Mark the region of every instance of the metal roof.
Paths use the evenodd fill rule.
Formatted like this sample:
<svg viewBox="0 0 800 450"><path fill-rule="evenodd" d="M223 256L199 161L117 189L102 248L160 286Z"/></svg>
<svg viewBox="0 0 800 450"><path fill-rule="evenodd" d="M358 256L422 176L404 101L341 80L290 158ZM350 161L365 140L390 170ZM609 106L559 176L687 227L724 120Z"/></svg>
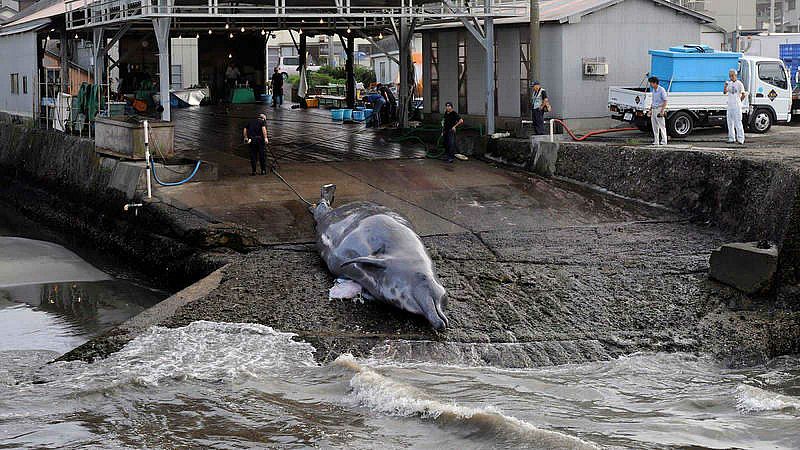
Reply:
<svg viewBox="0 0 800 450"><path fill-rule="evenodd" d="M623 2L624 0L542 0L539 7L540 23L565 23L577 20L587 15ZM700 21L709 24L716 23L714 18L671 2L667 0L647 0L695 18ZM495 25L524 23L529 22L529 6L525 14L514 17L495 19ZM438 24L429 24L417 28L421 30L426 30L440 28L461 27L462 23L454 22L447 22Z"/></svg>
<svg viewBox="0 0 800 450"><path fill-rule="evenodd" d="M53 1L41 0L22 11L10 19L12 20L3 25L2 29L14 27L35 21L44 19L48 19L55 16L64 15L66 11L65 0L57 0Z"/></svg>
<svg viewBox="0 0 800 450"><path fill-rule="evenodd" d="M579 18L605 8L615 5L625 0L544 0L540 2L540 22L557 21L562 23L568 21L572 18ZM650 0L650 1L694 17L702 21L710 23L716 21L711 17L684 7L666 0Z"/></svg>

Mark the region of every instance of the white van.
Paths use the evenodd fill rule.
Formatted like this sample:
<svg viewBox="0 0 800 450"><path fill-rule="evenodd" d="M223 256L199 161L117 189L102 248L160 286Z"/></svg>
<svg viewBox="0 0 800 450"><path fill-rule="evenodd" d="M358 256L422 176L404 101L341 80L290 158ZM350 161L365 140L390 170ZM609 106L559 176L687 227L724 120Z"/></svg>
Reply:
<svg viewBox="0 0 800 450"><path fill-rule="evenodd" d="M284 78L285 78L291 75L299 75L298 66L299 68L299 56L281 56L278 61L279 71L284 74ZM319 70L320 66L314 64L310 57L307 60L307 71L312 71L314 72Z"/></svg>

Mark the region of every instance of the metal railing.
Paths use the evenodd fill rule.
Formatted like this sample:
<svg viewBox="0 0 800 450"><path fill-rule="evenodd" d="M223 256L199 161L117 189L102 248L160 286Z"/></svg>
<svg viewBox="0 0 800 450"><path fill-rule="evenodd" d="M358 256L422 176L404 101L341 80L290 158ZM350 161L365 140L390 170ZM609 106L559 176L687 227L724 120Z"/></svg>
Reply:
<svg viewBox="0 0 800 450"><path fill-rule="evenodd" d="M512 17L527 14L528 1L498 1L487 8L482 1L456 0L415 4L413 0L404 0L393 6L354 5L350 0L337 0L337 5L320 4L287 5L285 0L275 0L272 4L248 5L232 1L200 0L161 1L157 0L68 0L66 4L67 25L70 30L114 24L130 20L160 17L185 18L235 18L288 21L309 19L339 21L343 23L364 21L379 22L402 18L418 19L422 23L429 20L452 20L461 18Z"/></svg>

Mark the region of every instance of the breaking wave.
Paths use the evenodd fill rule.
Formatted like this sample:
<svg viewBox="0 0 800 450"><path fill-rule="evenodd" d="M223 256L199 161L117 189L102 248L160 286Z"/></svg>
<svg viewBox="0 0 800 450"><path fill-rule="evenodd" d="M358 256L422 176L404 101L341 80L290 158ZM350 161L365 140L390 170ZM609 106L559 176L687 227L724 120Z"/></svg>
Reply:
<svg viewBox="0 0 800 450"><path fill-rule="evenodd" d="M94 386L100 389L125 384L156 386L164 382L189 379L212 382L233 381L239 378L258 378L264 376L279 375L295 367L317 365L313 358L314 348L309 344L293 340L294 334L278 332L269 327L256 324L197 321L181 328L153 327L107 358L88 365L69 381L83 387Z"/></svg>
<svg viewBox="0 0 800 450"><path fill-rule="evenodd" d="M767 411L782 411L789 410L800 411L800 398L775 393L749 385L741 384L736 389L736 407L743 414Z"/></svg>
<svg viewBox="0 0 800 450"><path fill-rule="evenodd" d="M470 427L496 438L522 439L543 448L596 449L596 445L563 433L542 429L520 419L506 415L492 407L480 408L472 408L428 398L422 393L412 387L390 379L360 364L350 355L343 355L335 360L333 364L355 372L349 383L351 390L348 396L350 400L359 405L383 414L406 417L418 417L432 420L440 425L450 425Z"/></svg>

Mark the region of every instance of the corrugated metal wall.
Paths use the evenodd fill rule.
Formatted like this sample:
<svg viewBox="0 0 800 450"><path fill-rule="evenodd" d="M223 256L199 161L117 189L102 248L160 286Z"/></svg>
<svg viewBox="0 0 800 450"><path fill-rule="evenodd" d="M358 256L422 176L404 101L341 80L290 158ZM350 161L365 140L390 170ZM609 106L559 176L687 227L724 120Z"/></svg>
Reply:
<svg viewBox="0 0 800 450"><path fill-rule="evenodd" d="M29 32L10 35L0 36L0 61L0 112L27 117L33 117L34 105L38 80L37 72L36 32ZM11 84L12 74L17 74L18 85L19 87L18 94L12 94L12 88ZM27 83L27 93L24 92L23 81Z"/></svg>
<svg viewBox="0 0 800 450"><path fill-rule="evenodd" d="M541 81L550 96L555 116L573 119L608 117L607 107L608 87L638 85L650 67L648 50L652 48L665 48L678 44L700 42L702 25L694 18L646 0L629 0L585 16L576 23L554 24L549 23L542 26L540 47L541 63ZM439 45L440 101L440 113L444 108L444 102L449 100L456 104L458 97L457 33L461 32L469 35L468 56L468 114L484 116L486 94L484 65L485 54L483 49L466 30L455 28L443 28L435 31L424 31L425 49L429 51L431 35L438 36ZM520 36L526 36L528 24L496 25L497 81L497 114L503 118L516 118L521 116L520 55ZM609 75L604 77L583 77L582 58L605 58L609 65ZM430 92L426 82L424 111L431 112ZM430 78L430 58L423 55L425 80Z"/></svg>

